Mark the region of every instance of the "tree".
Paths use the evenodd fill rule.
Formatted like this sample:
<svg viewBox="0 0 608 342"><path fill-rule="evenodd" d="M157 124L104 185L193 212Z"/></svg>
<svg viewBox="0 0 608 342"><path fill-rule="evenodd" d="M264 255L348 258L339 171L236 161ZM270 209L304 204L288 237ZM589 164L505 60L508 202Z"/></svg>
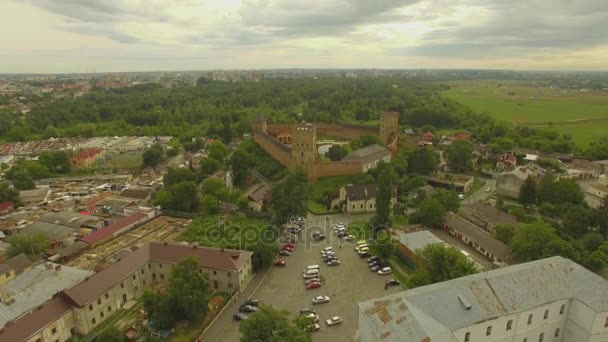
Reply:
<svg viewBox="0 0 608 342"><path fill-rule="evenodd" d="M206 274L200 272L198 260L196 257L188 257L172 268L167 292L173 306L173 312L176 319L187 319L191 321L203 314L207 311L209 298L211 294L208 277Z"/></svg>
<svg viewBox="0 0 608 342"><path fill-rule="evenodd" d="M557 238L549 241L542 248L543 258L554 256L560 256L571 259L576 262L579 262L581 258L581 255L577 249L568 241Z"/></svg>
<svg viewBox="0 0 608 342"><path fill-rule="evenodd" d="M538 202L542 202L555 203L554 201L556 189L555 182L555 178L552 172L547 172L542 178L538 192L537 198Z"/></svg>
<svg viewBox="0 0 608 342"><path fill-rule="evenodd" d="M569 206L562 215L562 230L570 235L578 238L584 235L596 226L596 215L594 215L593 209L580 206Z"/></svg>
<svg viewBox="0 0 608 342"><path fill-rule="evenodd" d="M310 333L305 330L306 323L300 323L296 320L290 322L288 319L289 313L285 310L280 311L266 305L262 305L258 311L249 316L247 320L241 322L239 329L242 342L308 342L313 341Z"/></svg>
<svg viewBox="0 0 608 342"><path fill-rule="evenodd" d="M329 149L327 156L333 161L338 161L343 159L346 155L346 151L342 146L338 145L332 145Z"/></svg>
<svg viewBox="0 0 608 342"><path fill-rule="evenodd" d="M520 262L535 260L537 260L544 257L544 250L540 247L550 243L550 242L559 238L554 229L549 225L541 221L536 221L536 222L521 225L514 235L510 245L512 249L514 259Z"/></svg>
<svg viewBox="0 0 608 342"><path fill-rule="evenodd" d="M395 252L396 248L396 244L389 233L385 230L381 230L383 231L378 232L374 238L374 243L372 247L374 254L381 258L383 260L388 260Z"/></svg>
<svg viewBox="0 0 608 342"><path fill-rule="evenodd" d="M571 179L559 179L555 184L554 192L554 196L550 198L550 203L558 204L562 204L567 203L575 205L580 205L584 203L584 195L581 188L575 180Z"/></svg>
<svg viewBox="0 0 608 342"><path fill-rule="evenodd" d="M211 195L222 200L226 200L229 194L227 193L229 192L224 181L216 177L208 177L203 181L201 185L201 189L203 193Z"/></svg>
<svg viewBox="0 0 608 342"><path fill-rule="evenodd" d="M213 195L211 194L204 194L201 199L201 208L204 213L208 215L213 215L218 213L220 208L218 199Z"/></svg>
<svg viewBox="0 0 608 342"><path fill-rule="evenodd" d="M594 211L596 218L595 220L598 224L599 228L599 232L605 235L608 235L608 195L601 200L600 204L601 205L594 210Z"/></svg>
<svg viewBox="0 0 608 342"><path fill-rule="evenodd" d="M250 171L255 165L255 161L252 155L245 151L241 149L237 149L232 155L230 159L230 165L233 172L233 181L236 186L240 186L244 185L247 177Z"/></svg>
<svg viewBox="0 0 608 342"><path fill-rule="evenodd" d="M11 174L11 180L14 187L19 190L31 190L36 188L35 182L27 169L20 169Z"/></svg>
<svg viewBox="0 0 608 342"><path fill-rule="evenodd" d="M157 144L154 144L149 148L142 154L143 162L142 162L144 167L155 167L162 161L163 157L163 150L161 146Z"/></svg>
<svg viewBox="0 0 608 342"><path fill-rule="evenodd" d="M221 117L222 127L221 132L220 130L220 135L222 139L225 143L230 143L232 140L232 130L231 126L232 122L232 118L230 114L226 114Z"/></svg>
<svg viewBox="0 0 608 342"><path fill-rule="evenodd" d="M273 243L258 242L252 249L253 254L252 259L252 267L255 272L269 267L272 263L275 257L279 251L277 246Z"/></svg>
<svg viewBox="0 0 608 342"><path fill-rule="evenodd" d="M463 172L471 168L471 162L473 149L471 143L467 141L460 140L454 142L446 148L445 152L448 165L453 172Z"/></svg>
<svg viewBox="0 0 608 342"><path fill-rule="evenodd" d="M71 172L71 163L67 152L61 151L42 151L39 156L38 161L44 166L52 173L61 174L65 174Z"/></svg>
<svg viewBox="0 0 608 342"><path fill-rule="evenodd" d="M182 182L196 182L196 176L193 172L186 168L174 167L169 167L166 174L164 175L163 180L164 185L165 189L170 189L175 185Z"/></svg>
<svg viewBox="0 0 608 342"><path fill-rule="evenodd" d="M221 165L220 161L218 161L212 158L204 158L200 161L199 168L199 179L203 179L208 176L213 174L217 171L218 171L221 166Z"/></svg>
<svg viewBox="0 0 608 342"><path fill-rule="evenodd" d="M509 224L501 224L495 226L493 232L493 236L498 240L506 244L509 244L513 238L515 234L515 228L513 225Z"/></svg>
<svg viewBox="0 0 608 342"><path fill-rule="evenodd" d="M125 337L123 333L115 326L111 326L107 328L106 328L96 337L95 341L100 342L121 342L125 341Z"/></svg>
<svg viewBox="0 0 608 342"><path fill-rule="evenodd" d="M384 170L380 173L378 181L378 189L376 197L376 213L374 219L374 228L385 228L389 226L390 210L391 199L393 194L392 177L392 170L389 168L384 168Z"/></svg>
<svg viewBox="0 0 608 342"><path fill-rule="evenodd" d="M438 200L445 209L452 212L457 212L459 208L461 202L456 191L452 190L448 190L440 189L434 197Z"/></svg>
<svg viewBox="0 0 608 342"><path fill-rule="evenodd" d="M189 181L187 182L181 182L174 185L168 190L169 195L167 200L166 209L177 211L188 212L195 212L198 210L199 206L198 190L195 182Z"/></svg>
<svg viewBox="0 0 608 342"><path fill-rule="evenodd" d="M274 185L271 191L270 208L273 216L273 220L277 225L281 225L289 221L291 218L299 216L306 216L308 196L309 192L307 176L303 170L298 169L295 173L288 175L283 182L278 183Z"/></svg>
<svg viewBox="0 0 608 342"><path fill-rule="evenodd" d="M18 255L24 253L32 259L36 259L40 257L41 253L45 251L48 247L48 241L46 237L42 234L27 235L23 234L13 234L7 239L10 245L7 250L8 257L13 257Z"/></svg>
<svg viewBox="0 0 608 342"><path fill-rule="evenodd" d="M422 174L429 174L434 171L439 163L439 156L432 149L424 148L419 148L408 155L408 168L411 173Z"/></svg>
<svg viewBox="0 0 608 342"><path fill-rule="evenodd" d="M220 141L217 140L210 144L210 145L208 149L208 157L216 160L221 162L225 160L229 153L229 151L225 144Z"/></svg>
<svg viewBox="0 0 608 342"><path fill-rule="evenodd" d="M13 189L9 189L8 185L4 183L0 182L0 203L7 201L13 203L14 207L18 207L21 203L19 195L19 192Z"/></svg>
<svg viewBox="0 0 608 342"><path fill-rule="evenodd" d="M437 199L432 198L430 199L426 199L419 204L418 210L413 216L412 222L418 222L428 227L435 228L439 228L444 222L446 211L441 204Z"/></svg>
<svg viewBox="0 0 608 342"><path fill-rule="evenodd" d="M520 187L519 200L525 207L529 207L536 203L537 194L536 183L532 177L527 177Z"/></svg>
<svg viewBox="0 0 608 342"><path fill-rule="evenodd" d="M433 283L445 281L457 278L476 273L477 271L473 262L469 261L461 252L452 247L447 247L441 244L431 244L416 252L417 260L416 268L421 268L428 274L428 278L423 272L416 276L416 281L427 280ZM417 286L426 284L414 284Z"/></svg>

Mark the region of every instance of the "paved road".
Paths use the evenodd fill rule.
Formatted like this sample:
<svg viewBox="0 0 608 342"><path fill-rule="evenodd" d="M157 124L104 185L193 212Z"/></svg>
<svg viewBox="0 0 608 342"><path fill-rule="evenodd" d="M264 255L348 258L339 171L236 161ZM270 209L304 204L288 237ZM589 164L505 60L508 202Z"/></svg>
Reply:
<svg viewBox="0 0 608 342"><path fill-rule="evenodd" d="M481 179L487 183L474 193L469 196L461 201L462 204L467 204L485 200L486 199L495 192L496 188L496 179ZM487 187L491 189L491 192L486 192Z"/></svg>
<svg viewBox="0 0 608 342"><path fill-rule="evenodd" d="M282 258L288 262L285 268L272 267L257 290L251 291L253 297L260 299L262 303L287 310L294 318L302 307L313 307L311 300L316 295L328 295L331 299L330 303L314 306L321 319L321 331L313 333L313 341L355 341L358 325L358 316L357 301L376 297L404 290L398 286L384 290L384 281L391 276L380 276L370 271L365 261L359 258L354 249L354 245L348 244L336 238L329 225L336 222L348 222L346 215L330 215L330 220L326 220L325 215L321 216L308 215L307 226L303 235L304 241L298 245L291 256ZM239 323L229 320L245 297L243 295L240 300L224 313L228 318L216 323L219 327L213 327L214 332L206 334L205 341L225 341L230 342L239 340ZM312 264L320 264L325 281L321 289L305 290L301 273L306 266ZM333 246L341 262L340 266L328 267L323 264L319 250L329 245ZM324 230L328 238L320 243L313 243L309 239L314 230ZM341 315L345 321L340 325L328 328L324 321L334 315ZM363 219L358 215L353 221ZM250 291L250 285L246 291Z"/></svg>

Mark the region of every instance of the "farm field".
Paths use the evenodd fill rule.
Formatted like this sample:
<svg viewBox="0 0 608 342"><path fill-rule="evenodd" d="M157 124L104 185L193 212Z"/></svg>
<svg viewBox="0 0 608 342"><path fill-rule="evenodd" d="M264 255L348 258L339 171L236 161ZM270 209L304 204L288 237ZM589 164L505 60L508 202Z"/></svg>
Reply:
<svg viewBox="0 0 608 342"><path fill-rule="evenodd" d="M555 89L543 84L535 85L518 81L477 81L463 81L449 82L451 89L444 92L443 95L471 107L474 111L487 114L495 118L517 124L527 125L533 127L550 127L562 133L569 133L578 144L584 144L603 134L608 133L608 93L584 92L568 89Z"/></svg>

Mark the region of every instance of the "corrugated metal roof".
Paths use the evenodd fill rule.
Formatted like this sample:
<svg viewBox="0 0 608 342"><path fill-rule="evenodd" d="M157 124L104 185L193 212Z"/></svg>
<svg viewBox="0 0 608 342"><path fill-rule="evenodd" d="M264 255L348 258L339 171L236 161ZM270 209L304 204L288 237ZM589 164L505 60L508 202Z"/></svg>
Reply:
<svg viewBox="0 0 608 342"><path fill-rule="evenodd" d="M446 243L431 232L429 231L417 231L419 232L405 233L397 233L397 240L411 251L414 252L420 249L422 249L431 244L440 244L445 245Z"/></svg>
<svg viewBox="0 0 608 342"><path fill-rule="evenodd" d="M39 221L36 221L31 224L22 230L21 234L33 235L38 234L42 234L50 240L61 241L73 233L77 230L66 226L57 224Z"/></svg>

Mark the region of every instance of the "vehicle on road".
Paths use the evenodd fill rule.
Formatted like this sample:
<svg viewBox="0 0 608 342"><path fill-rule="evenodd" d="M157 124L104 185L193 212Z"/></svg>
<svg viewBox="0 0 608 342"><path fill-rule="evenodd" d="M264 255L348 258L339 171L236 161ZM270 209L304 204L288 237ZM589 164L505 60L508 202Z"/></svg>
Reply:
<svg viewBox="0 0 608 342"><path fill-rule="evenodd" d="M328 326L332 326L337 325L342 323L343 319L339 316L334 316L329 319L326 320L326 323Z"/></svg>
<svg viewBox="0 0 608 342"><path fill-rule="evenodd" d="M320 266L316 264L312 265L310 265L305 268L304 271L315 270L319 270Z"/></svg>
<svg viewBox="0 0 608 342"><path fill-rule="evenodd" d="M320 274L319 270L311 270L309 271L303 272L303 277L304 279L308 279L318 277L320 276Z"/></svg>
<svg viewBox="0 0 608 342"><path fill-rule="evenodd" d="M340 261L337 259L333 259L328 261L327 262L327 266L336 266L340 265Z"/></svg>
<svg viewBox="0 0 608 342"><path fill-rule="evenodd" d="M286 264L285 260L279 259L273 261L273 265L281 267L285 267L286 265Z"/></svg>
<svg viewBox="0 0 608 342"><path fill-rule="evenodd" d="M304 308L301 308L300 310L300 314L304 315L305 314L312 313L316 314L316 311L310 308L306 308L308 307Z"/></svg>
<svg viewBox="0 0 608 342"><path fill-rule="evenodd" d="M246 320L248 317L244 313L238 312L234 314L233 317L234 320L239 321Z"/></svg>
<svg viewBox="0 0 608 342"><path fill-rule="evenodd" d="M370 268L370 269L372 272L376 272L381 269L385 267L384 266L382 263L379 263L375 265Z"/></svg>
<svg viewBox="0 0 608 342"><path fill-rule="evenodd" d="M394 279L390 279L385 282L386 286L395 286L400 285L400 282L398 280Z"/></svg>
<svg viewBox="0 0 608 342"><path fill-rule="evenodd" d="M256 306L244 304L239 307L239 311L245 313L250 313L255 312L259 309Z"/></svg>
<svg viewBox="0 0 608 342"><path fill-rule="evenodd" d="M315 332L319 330L320 330L320 325L315 323L316 324L312 324L306 327L306 330L310 332Z"/></svg>
<svg viewBox="0 0 608 342"><path fill-rule="evenodd" d="M312 299L312 303L315 304L319 304L328 303L330 300L331 299L327 296L317 296Z"/></svg>
<svg viewBox="0 0 608 342"><path fill-rule="evenodd" d="M296 246L292 243L287 243L285 244L281 247L286 248L294 249L295 247Z"/></svg>
<svg viewBox="0 0 608 342"><path fill-rule="evenodd" d="M307 285L314 282L320 282L320 278L318 277L313 277L315 278L306 279L305 281L305 285Z"/></svg>
<svg viewBox="0 0 608 342"><path fill-rule="evenodd" d="M284 246L280 248L282 249L280 250L284 251L293 252L293 248L286 246Z"/></svg>
<svg viewBox="0 0 608 342"><path fill-rule="evenodd" d="M279 253L279 255L284 256L289 256L292 254L289 251L285 250L281 250Z"/></svg>
<svg viewBox="0 0 608 342"><path fill-rule="evenodd" d="M311 320L315 324L319 322L320 320L319 316L315 313L306 313L308 314L303 314L302 316L307 318Z"/></svg>
<svg viewBox="0 0 608 342"><path fill-rule="evenodd" d="M370 267L370 268L379 264L380 264L380 260L378 259L374 259L376 260L372 260L371 262L368 262L368 267Z"/></svg>
<svg viewBox="0 0 608 342"><path fill-rule="evenodd" d="M320 288L322 286L320 282L312 282L306 285L306 289L313 289Z"/></svg>
<svg viewBox="0 0 608 342"><path fill-rule="evenodd" d="M391 274L392 271L390 267L383 267L383 268L377 271L378 275L386 275Z"/></svg>
<svg viewBox="0 0 608 342"><path fill-rule="evenodd" d="M257 307L259 306L259 299L252 299L254 298L246 300L243 304L245 305L249 305Z"/></svg>
<svg viewBox="0 0 608 342"><path fill-rule="evenodd" d="M378 261L381 259L378 256L374 256L369 258L368 257L367 262L370 263L374 261Z"/></svg>
<svg viewBox="0 0 608 342"><path fill-rule="evenodd" d="M344 239L347 241L351 241L355 240L356 237L353 235L349 235L351 234L347 235L346 235Z"/></svg>
<svg viewBox="0 0 608 342"><path fill-rule="evenodd" d="M362 258L366 258L371 256L372 255L368 252L362 252L364 253L359 253L359 256Z"/></svg>

